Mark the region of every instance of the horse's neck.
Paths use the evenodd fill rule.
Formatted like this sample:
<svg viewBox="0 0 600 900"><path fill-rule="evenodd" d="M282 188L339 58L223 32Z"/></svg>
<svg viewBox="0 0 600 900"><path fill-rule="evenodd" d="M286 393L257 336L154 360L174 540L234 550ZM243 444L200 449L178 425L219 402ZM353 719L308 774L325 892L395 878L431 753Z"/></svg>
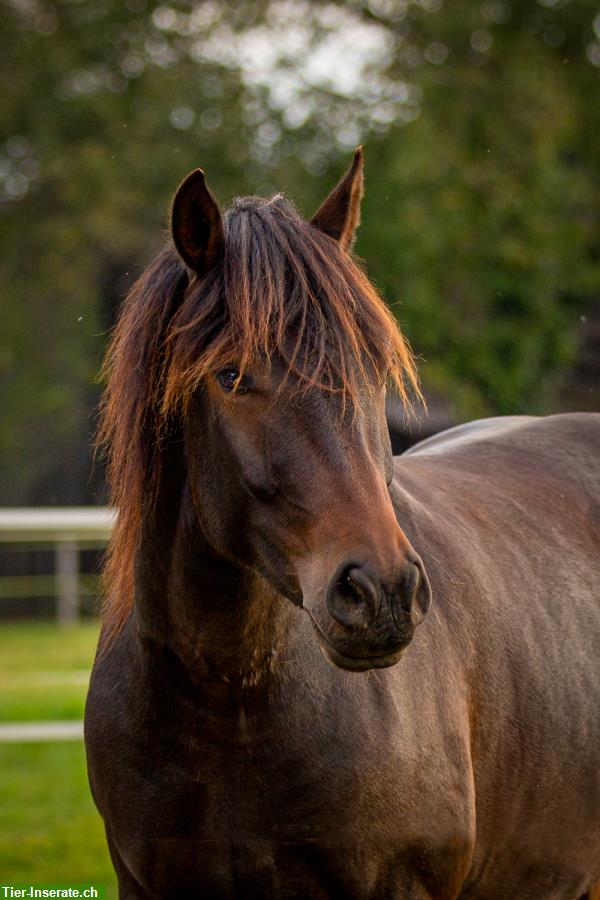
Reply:
<svg viewBox="0 0 600 900"><path fill-rule="evenodd" d="M228 683L234 688L254 688L268 680L277 667L290 630L294 610L291 604L278 595L258 574L249 573L214 553L203 535L196 517L189 491L171 484L170 491L164 492L144 525L136 569L136 604L140 631L152 642L168 646L181 661L192 679L207 684L214 682Z"/></svg>

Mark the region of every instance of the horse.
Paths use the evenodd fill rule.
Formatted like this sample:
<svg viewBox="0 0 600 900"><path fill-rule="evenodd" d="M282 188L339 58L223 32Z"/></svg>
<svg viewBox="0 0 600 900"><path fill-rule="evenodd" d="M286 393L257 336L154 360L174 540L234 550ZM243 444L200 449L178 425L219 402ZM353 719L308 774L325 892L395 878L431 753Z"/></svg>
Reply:
<svg viewBox="0 0 600 900"><path fill-rule="evenodd" d="M394 319L351 251L364 187L361 148L346 173L309 221L284 196L239 198L223 213L199 168L184 180L172 201L172 239L130 291L108 350L99 442L107 448L112 499L119 511L106 566L106 596L103 626L86 705L85 734L90 786L103 821L122 900L217 898L344 898L348 900L550 900L598 897L600 878L600 462L600 416L592 413L490 418L455 427L392 458L384 411L386 389L397 389L407 410L420 402L415 360Z"/></svg>

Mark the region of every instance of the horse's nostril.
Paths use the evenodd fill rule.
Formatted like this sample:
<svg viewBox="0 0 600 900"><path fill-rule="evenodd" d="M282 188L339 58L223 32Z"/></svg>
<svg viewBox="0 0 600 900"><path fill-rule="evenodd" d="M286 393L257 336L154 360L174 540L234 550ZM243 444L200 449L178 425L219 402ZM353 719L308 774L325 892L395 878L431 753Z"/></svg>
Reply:
<svg viewBox="0 0 600 900"><path fill-rule="evenodd" d="M404 572L396 588L391 595L391 604L392 616L397 626L402 627L403 622L408 618L416 625L424 616L427 612L431 601L431 589L422 562L416 554L412 554L407 560Z"/></svg>
<svg viewBox="0 0 600 900"><path fill-rule="evenodd" d="M407 564L407 569L401 584L398 598L400 606L406 614L410 614L412 610L414 598L420 578L420 574L419 570L415 564L411 562Z"/></svg>
<svg viewBox="0 0 600 900"><path fill-rule="evenodd" d="M352 567L345 572L344 585L349 595L349 599L359 604L365 604L369 602L369 596L372 592L372 588L368 580L358 568Z"/></svg>
<svg viewBox="0 0 600 900"><path fill-rule="evenodd" d="M359 566L348 566L341 571L333 581L327 595L327 605L332 616L341 624L347 627L364 627L376 611L378 600L378 589L373 581Z"/></svg>

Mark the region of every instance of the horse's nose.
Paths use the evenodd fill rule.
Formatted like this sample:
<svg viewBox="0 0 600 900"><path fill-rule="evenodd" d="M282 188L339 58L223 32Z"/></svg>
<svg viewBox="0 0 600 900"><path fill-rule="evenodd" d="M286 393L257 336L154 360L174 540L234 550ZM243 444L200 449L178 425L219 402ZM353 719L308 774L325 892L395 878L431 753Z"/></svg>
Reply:
<svg viewBox="0 0 600 900"><path fill-rule="evenodd" d="M392 582L382 581L368 565L347 564L340 567L332 580L326 595L326 602L330 614L340 625L347 629L368 628L377 621L382 627L385 621L397 629L402 630L410 623L415 625L427 611L431 599L429 586L419 556L410 551L406 556L396 578Z"/></svg>

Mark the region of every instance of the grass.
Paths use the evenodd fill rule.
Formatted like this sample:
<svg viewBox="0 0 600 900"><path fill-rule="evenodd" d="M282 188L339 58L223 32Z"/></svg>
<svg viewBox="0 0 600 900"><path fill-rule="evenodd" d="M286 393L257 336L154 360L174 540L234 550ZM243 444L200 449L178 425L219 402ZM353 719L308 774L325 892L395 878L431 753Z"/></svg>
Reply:
<svg viewBox="0 0 600 900"><path fill-rule="evenodd" d="M83 742L72 743L0 744L0 879L2 884L18 883L93 884L107 887L107 897L116 898L115 878L106 847L102 822L93 804L88 787Z"/></svg>
<svg viewBox="0 0 600 900"><path fill-rule="evenodd" d="M77 742L0 744L0 883L93 884L106 886L109 900L117 897L114 875L106 847L102 822L95 808L88 787L83 743ZM64 631L52 623L0 624L0 722L82 718L87 688L87 675L93 659L98 632L98 623L86 622Z"/></svg>
<svg viewBox="0 0 600 900"><path fill-rule="evenodd" d="M99 632L99 626L96 620L89 620L77 624L71 627L59 628L55 623L30 621L6 624L0 624L0 641L2 645L2 655L0 661L0 672L9 674L36 671L65 671L90 669L92 664Z"/></svg>
<svg viewBox="0 0 600 900"><path fill-rule="evenodd" d="M0 657L0 722L66 719L82 719L87 689L87 675L92 665L98 634L98 624L92 621L78 624L70 628L60 629L53 623L25 623L0 625L0 643L2 650Z"/></svg>

